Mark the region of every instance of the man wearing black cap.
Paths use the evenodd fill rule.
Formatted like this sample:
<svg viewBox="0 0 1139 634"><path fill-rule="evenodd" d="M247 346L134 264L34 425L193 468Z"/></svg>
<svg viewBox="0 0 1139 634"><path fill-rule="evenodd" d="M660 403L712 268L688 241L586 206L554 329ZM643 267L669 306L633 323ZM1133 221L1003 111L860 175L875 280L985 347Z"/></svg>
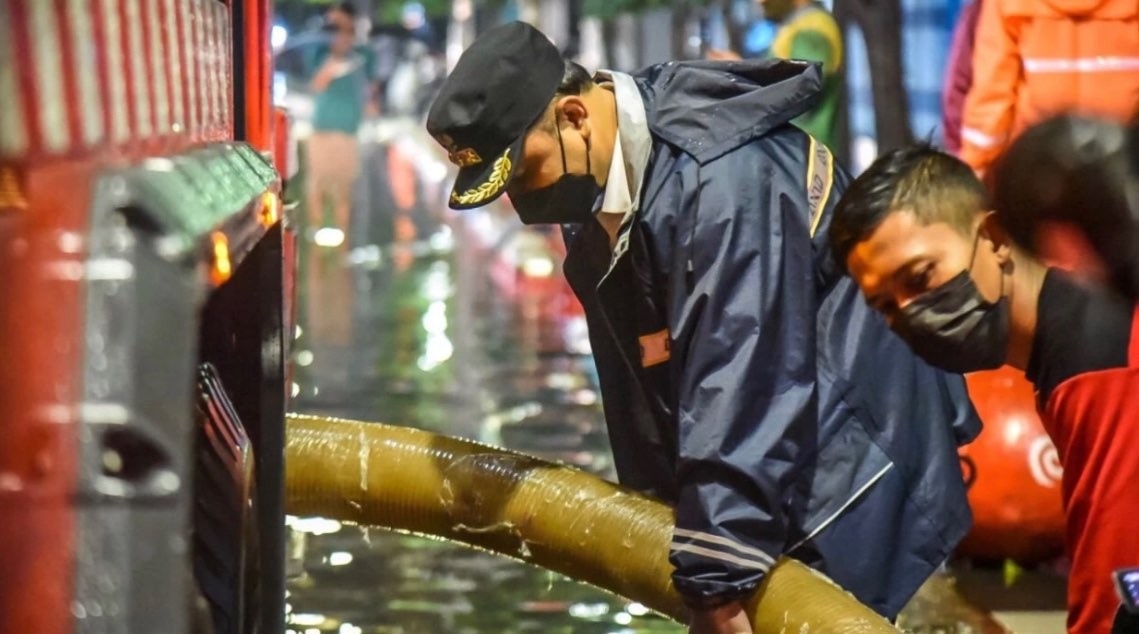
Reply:
<svg viewBox="0 0 1139 634"><path fill-rule="evenodd" d="M832 209L848 179L826 148L787 123L813 105L821 88L819 67L790 61L668 63L630 75L605 71L594 76L564 59L541 33L520 22L490 29L465 52L428 113L427 128L460 169L449 204L459 210L484 205L506 193L524 223L561 223L567 242L566 276L585 307L620 481L676 505L676 524L670 553L676 587L693 609L693 632L751 632L741 602L756 589L776 559L786 553L822 570L869 605L891 619L965 534L971 521L955 449L975 436L980 427L961 380L920 362L864 303L855 287L831 261L825 238Z"/></svg>

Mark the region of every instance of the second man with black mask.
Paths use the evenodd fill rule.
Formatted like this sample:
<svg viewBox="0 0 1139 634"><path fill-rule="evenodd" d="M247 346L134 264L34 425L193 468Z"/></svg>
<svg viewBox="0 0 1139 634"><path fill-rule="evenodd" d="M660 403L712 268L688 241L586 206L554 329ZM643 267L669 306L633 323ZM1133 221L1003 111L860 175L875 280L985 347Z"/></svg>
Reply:
<svg viewBox="0 0 1139 634"><path fill-rule="evenodd" d="M1134 522L1139 513L1139 439L1139 322L1134 317L1137 306L1101 288L1080 284L1063 271L1044 266L1012 243L995 213L988 210L985 190L967 164L924 145L891 152L878 160L847 189L838 206L829 236L836 261L846 266L870 305L882 313L898 335L930 364L960 373L990 369L1006 364L1022 369L1035 388L1043 425L1059 451L1063 466L1062 493L1067 519L1066 543L1072 563L1068 587L1069 627L1070 634L1103 634L1133 630L1111 628L1117 611L1121 628L1126 619L1113 585L1113 570L1139 565L1139 533Z"/></svg>

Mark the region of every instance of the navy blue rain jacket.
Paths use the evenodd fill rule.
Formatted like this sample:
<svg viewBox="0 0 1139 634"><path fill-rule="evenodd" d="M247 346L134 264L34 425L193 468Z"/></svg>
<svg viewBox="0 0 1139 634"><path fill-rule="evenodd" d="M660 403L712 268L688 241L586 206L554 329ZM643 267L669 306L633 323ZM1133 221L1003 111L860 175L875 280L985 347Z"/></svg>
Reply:
<svg viewBox="0 0 1139 634"><path fill-rule="evenodd" d="M917 359L864 302L852 281L837 269L824 240L832 211L849 178L824 147L787 122L811 107L821 86L818 67L799 62L763 61L672 63L651 67L635 75L643 97L654 142L639 213L623 229L628 251L613 260L606 233L596 222L564 227L568 248L566 277L585 307L618 474L621 482L676 504L676 527L670 555L677 588L692 606L713 605L751 593L781 554L789 554L823 571L879 612L892 618L966 533L971 523L956 447L974 438L981 428L961 378L940 372Z"/></svg>

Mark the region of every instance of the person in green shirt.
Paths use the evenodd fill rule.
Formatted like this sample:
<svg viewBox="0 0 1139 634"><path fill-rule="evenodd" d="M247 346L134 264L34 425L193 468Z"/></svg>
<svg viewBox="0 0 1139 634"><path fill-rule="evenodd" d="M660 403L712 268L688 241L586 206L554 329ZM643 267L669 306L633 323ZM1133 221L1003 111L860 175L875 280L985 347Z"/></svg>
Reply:
<svg viewBox="0 0 1139 634"><path fill-rule="evenodd" d="M821 62L823 73L823 89L820 101L815 108L792 121L799 127L829 147L834 148L838 127L838 110L843 81L844 46L841 31L833 16L816 0L758 0L763 6L765 17L780 25L768 54L774 57ZM707 54L710 59L729 60L740 59L740 55L732 51L712 50Z"/></svg>
<svg viewBox="0 0 1139 634"><path fill-rule="evenodd" d="M325 30L330 32L332 37L328 45L317 48L312 67L316 69L311 84L314 96L313 131L307 142L307 209L310 229L322 226L325 200L331 199L336 227L346 233L348 229L354 184L359 172L358 130L365 115L374 113L374 61L372 52L367 46L357 45L355 36L356 12L351 3L341 2L327 12Z"/></svg>

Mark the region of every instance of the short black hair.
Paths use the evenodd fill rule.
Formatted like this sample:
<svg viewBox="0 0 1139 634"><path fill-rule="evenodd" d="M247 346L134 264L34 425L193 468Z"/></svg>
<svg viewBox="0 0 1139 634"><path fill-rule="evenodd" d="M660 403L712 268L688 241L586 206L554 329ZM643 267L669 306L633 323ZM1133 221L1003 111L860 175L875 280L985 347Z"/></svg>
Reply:
<svg viewBox="0 0 1139 634"><path fill-rule="evenodd" d="M344 1L333 4L330 8L330 10L335 10L343 12L352 18L356 18L358 14L358 11L355 5L351 2Z"/></svg>
<svg viewBox="0 0 1139 634"><path fill-rule="evenodd" d="M565 67L562 79L557 89L556 96L573 95L579 95L591 87L594 83L592 75L583 67L575 62L567 59L565 62Z"/></svg>
<svg viewBox="0 0 1139 634"><path fill-rule="evenodd" d="M871 166L848 186L836 206L828 235L832 256L845 272L847 259L856 245L870 236L891 212L910 211L925 223L946 222L964 234L971 229L975 214L987 208L987 194L984 186L967 164L927 143L919 143L891 151L878 158Z"/></svg>

